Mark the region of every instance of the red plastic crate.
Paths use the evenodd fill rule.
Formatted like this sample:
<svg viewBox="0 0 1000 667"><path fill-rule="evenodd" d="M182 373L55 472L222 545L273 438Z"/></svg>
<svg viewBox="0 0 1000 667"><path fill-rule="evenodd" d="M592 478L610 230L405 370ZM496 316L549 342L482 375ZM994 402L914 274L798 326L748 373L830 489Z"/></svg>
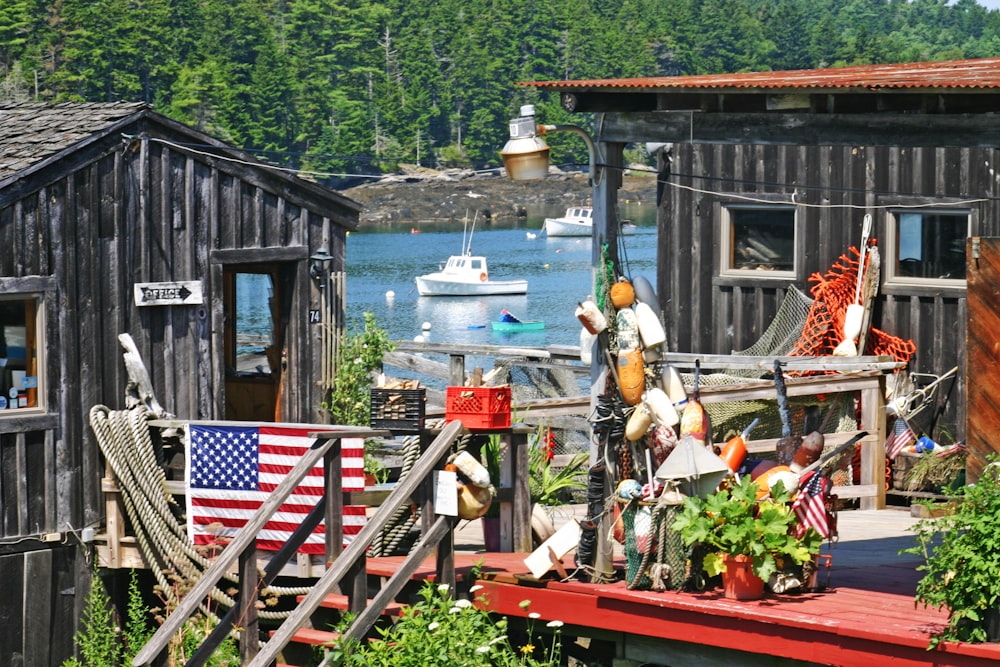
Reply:
<svg viewBox="0 0 1000 667"><path fill-rule="evenodd" d="M491 387L448 386L446 390L446 421L460 420L465 428L472 430L497 430L510 428L511 422L511 394L509 385Z"/></svg>

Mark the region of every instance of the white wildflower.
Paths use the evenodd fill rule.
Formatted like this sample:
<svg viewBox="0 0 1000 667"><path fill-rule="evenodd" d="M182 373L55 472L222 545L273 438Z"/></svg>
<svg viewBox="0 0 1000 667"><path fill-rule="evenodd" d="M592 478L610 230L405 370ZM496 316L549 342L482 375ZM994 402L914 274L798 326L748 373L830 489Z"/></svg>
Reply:
<svg viewBox="0 0 1000 667"><path fill-rule="evenodd" d="M563 627L564 623L562 621L558 620L554 620L547 623L547 627L552 628L558 628Z"/></svg>
<svg viewBox="0 0 1000 667"><path fill-rule="evenodd" d="M475 592L484 588L484 586L478 584L471 587L470 587L469 591L470 593Z"/></svg>
<svg viewBox="0 0 1000 667"><path fill-rule="evenodd" d="M439 584L437 588L439 592L444 593L448 593L450 590L450 585L448 584Z"/></svg>
<svg viewBox="0 0 1000 667"><path fill-rule="evenodd" d="M472 602L466 599L462 599L455 601L454 606L463 609L468 608L472 606Z"/></svg>
<svg viewBox="0 0 1000 667"><path fill-rule="evenodd" d="M491 650L491 646L489 645L485 645L487 646L481 646L476 649L476 653L483 654L487 653Z"/></svg>
<svg viewBox="0 0 1000 667"><path fill-rule="evenodd" d="M436 622L431 622L428 626L428 630L432 632L438 628L439 627L439 623L435 621Z"/></svg>
<svg viewBox="0 0 1000 667"><path fill-rule="evenodd" d="M450 614L454 614L461 613L462 609L460 608L462 607L454 606L449 609L448 613Z"/></svg>
<svg viewBox="0 0 1000 667"><path fill-rule="evenodd" d="M540 614L536 612L532 612L527 616L531 619L536 619L540 618Z"/></svg>

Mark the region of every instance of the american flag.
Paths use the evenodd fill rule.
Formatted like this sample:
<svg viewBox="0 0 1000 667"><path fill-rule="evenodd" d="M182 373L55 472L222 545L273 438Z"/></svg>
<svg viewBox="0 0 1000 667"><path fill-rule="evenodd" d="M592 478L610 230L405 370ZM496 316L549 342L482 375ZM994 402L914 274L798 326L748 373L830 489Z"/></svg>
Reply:
<svg viewBox="0 0 1000 667"><path fill-rule="evenodd" d="M825 477L816 471L812 471L805 476L805 480L800 487L799 493L792 505L792 509L799 522L798 534L804 534L807 529L811 527L824 538L829 537L831 529L826 512L825 497L829 482Z"/></svg>
<svg viewBox="0 0 1000 667"><path fill-rule="evenodd" d="M885 445L885 450L888 458L893 459L906 447L912 443L918 438L904 418L901 415L896 417L892 432L886 440Z"/></svg>
<svg viewBox="0 0 1000 667"><path fill-rule="evenodd" d="M324 429L317 427L301 428L249 425L208 425L190 424L187 457L187 511L189 536L196 545L218 545L235 536L315 441L307 435ZM323 463L321 459L258 534L257 548L269 551L279 550L323 495ZM342 456L342 484L344 492L355 492L364 490L363 453L364 440L359 438L345 438L341 440ZM359 533L365 522L365 506L344 506L344 539L346 543ZM300 554L323 554L325 549L324 525L322 521L299 549Z"/></svg>

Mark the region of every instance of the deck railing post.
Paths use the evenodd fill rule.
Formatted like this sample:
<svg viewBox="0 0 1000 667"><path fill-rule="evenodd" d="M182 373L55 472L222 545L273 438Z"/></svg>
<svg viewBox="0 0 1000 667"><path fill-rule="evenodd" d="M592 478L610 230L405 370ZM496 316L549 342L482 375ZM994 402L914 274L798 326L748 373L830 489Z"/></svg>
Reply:
<svg viewBox="0 0 1000 667"><path fill-rule="evenodd" d="M256 656L259 651L258 612L256 604L260 581L257 565L256 548L255 543L251 542L241 553L238 566L240 579L237 622L240 629L240 636L239 647L242 663L246 664Z"/></svg>

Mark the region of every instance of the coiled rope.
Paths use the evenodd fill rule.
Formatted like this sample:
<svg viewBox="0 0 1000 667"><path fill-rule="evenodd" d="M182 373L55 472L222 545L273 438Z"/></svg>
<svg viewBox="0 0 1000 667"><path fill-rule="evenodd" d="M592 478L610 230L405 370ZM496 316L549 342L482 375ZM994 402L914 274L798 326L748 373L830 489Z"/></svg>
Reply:
<svg viewBox="0 0 1000 667"><path fill-rule="evenodd" d="M390 519L385 529L374 538L368 550L368 557L374 557L404 554L402 546L420 515L420 509L406 504L399 506ZM400 481L408 474L420 456L420 439L418 435L411 435L404 438L402 450L403 460L400 473Z"/></svg>

